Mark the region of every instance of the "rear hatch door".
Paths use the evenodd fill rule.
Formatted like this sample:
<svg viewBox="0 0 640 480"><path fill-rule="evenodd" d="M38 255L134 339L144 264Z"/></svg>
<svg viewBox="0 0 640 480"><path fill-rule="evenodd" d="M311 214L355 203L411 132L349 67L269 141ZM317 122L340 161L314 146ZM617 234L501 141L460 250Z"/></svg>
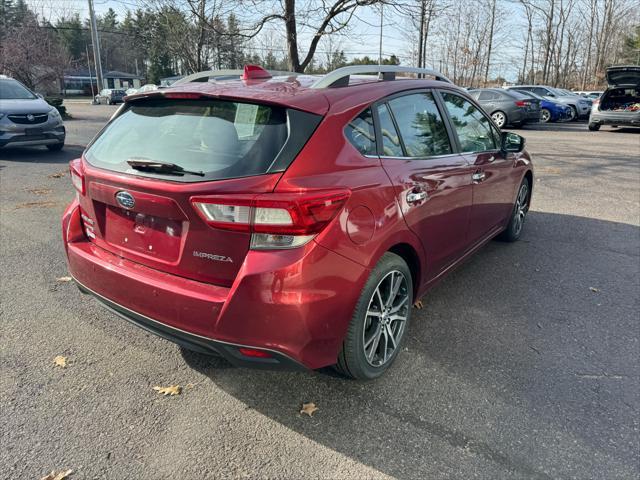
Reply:
<svg viewBox="0 0 640 480"><path fill-rule="evenodd" d="M83 164L86 193L80 200L87 235L95 244L122 257L168 273L223 286L231 285L249 249L251 236L248 232L219 229L208 225L193 205L192 198L212 195L232 199L239 195L245 198L272 191L284 170L297 154L320 121L320 116L276 106L251 104L222 99L168 99L164 98L142 99L127 106L103 131L85 152ZM129 160L171 163L187 171L173 172L132 168ZM243 221L243 211L231 207L219 213L232 221ZM297 125L295 136L290 133L292 124Z"/></svg>
<svg viewBox="0 0 640 480"><path fill-rule="evenodd" d="M607 68L606 73L607 82L611 86L634 86L636 87L640 86L640 66L616 66Z"/></svg>

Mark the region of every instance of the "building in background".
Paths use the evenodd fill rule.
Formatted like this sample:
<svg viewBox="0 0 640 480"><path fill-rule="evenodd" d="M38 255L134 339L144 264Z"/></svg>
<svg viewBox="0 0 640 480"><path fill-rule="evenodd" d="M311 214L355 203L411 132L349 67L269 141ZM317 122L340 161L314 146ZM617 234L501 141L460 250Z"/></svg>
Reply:
<svg viewBox="0 0 640 480"><path fill-rule="evenodd" d="M144 77L129 73L117 71L109 71L104 73L103 86L97 89L96 83L97 81L94 73L86 69L78 69L66 72L63 78L62 94L67 95L92 95L91 86L93 82L94 94L104 88L117 89L140 88L142 81Z"/></svg>

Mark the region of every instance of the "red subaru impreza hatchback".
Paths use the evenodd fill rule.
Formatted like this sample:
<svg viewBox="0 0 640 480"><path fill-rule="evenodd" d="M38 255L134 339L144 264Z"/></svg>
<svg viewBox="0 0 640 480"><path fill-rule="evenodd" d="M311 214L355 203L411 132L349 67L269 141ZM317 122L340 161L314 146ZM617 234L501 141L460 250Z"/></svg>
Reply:
<svg viewBox="0 0 640 480"><path fill-rule="evenodd" d="M274 78L258 67L246 67L243 75L230 80L187 83L176 87L131 96L69 169L77 194L63 215L62 224L69 270L82 291L94 295L112 311L143 328L190 349L221 355L237 366L316 369L331 364L347 376L362 379L379 377L398 356L409 325L413 303L441 278L496 235L509 242L519 239L531 197L534 173L521 136L500 131L474 100L437 72L399 67L346 67L320 77L294 75ZM396 72L431 74L436 80L395 77Z"/></svg>

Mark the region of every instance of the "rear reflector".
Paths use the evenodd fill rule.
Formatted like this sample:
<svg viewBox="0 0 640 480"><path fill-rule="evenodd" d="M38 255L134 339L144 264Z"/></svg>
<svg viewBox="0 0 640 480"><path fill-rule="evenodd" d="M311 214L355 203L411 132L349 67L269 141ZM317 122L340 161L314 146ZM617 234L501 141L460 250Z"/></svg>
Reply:
<svg viewBox="0 0 640 480"><path fill-rule="evenodd" d="M71 181L73 185L80 194L85 195L85 188L84 177L81 171L81 159L76 159L71 161L69 165Z"/></svg>
<svg viewBox="0 0 640 480"><path fill-rule="evenodd" d="M241 354L248 357L259 358L273 358L272 354L266 351L256 349L241 347L238 349Z"/></svg>

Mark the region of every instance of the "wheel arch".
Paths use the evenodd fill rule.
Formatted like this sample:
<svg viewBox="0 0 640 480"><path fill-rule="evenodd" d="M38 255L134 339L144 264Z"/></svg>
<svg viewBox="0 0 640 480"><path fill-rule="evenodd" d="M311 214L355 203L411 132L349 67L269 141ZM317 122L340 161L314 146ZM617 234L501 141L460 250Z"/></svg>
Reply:
<svg viewBox="0 0 640 480"><path fill-rule="evenodd" d="M422 268L420 256L413 246L408 243L396 243L390 247L387 251L395 254L401 257L407 264L412 276L414 298L417 298L417 296L421 282L423 268Z"/></svg>

